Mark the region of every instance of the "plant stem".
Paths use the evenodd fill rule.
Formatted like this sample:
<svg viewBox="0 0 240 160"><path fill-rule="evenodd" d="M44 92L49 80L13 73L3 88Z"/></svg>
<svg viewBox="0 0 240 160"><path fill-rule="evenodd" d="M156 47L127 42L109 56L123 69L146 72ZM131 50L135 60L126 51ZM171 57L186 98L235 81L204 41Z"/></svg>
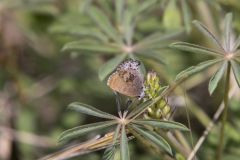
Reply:
<svg viewBox="0 0 240 160"><path fill-rule="evenodd" d="M227 67L227 72L225 84L224 99L224 110L222 118L222 122L221 126L220 135L219 143L216 157L216 160L221 160L222 156L223 149L224 143L224 135L225 125L227 120L228 106L229 96L228 98L229 93L230 77L230 70L231 66L229 61Z"/></svg>

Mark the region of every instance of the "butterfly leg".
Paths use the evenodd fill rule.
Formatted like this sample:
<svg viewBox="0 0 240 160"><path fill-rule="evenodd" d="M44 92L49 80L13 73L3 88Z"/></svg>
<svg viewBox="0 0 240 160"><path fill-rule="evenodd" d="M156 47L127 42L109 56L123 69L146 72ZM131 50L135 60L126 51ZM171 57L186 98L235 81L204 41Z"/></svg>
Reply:
<svg viewBox="0 0 240 160"><path fill-rule="evenodd" d="M126 106L126 111L128 111L129 110L131 105L133 102L131 99L127 99Z"/></svg>
<svg viewBox="0 0 240 160"><path fill-rule="evenodd" d="M118 92L114 92L114 93L116 97L116 101L118 113L121 118L122 118L121 106L120 97L119 93Z"/></svg>

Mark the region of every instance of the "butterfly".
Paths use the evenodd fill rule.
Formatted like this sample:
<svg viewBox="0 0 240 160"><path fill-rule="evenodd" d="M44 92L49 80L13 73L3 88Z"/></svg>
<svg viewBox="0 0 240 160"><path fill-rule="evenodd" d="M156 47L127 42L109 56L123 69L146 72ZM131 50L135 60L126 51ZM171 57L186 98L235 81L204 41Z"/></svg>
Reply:
<svg viewBox="0 0 240 160"><path fill-rule="evenodd" d="M130 97L143 97L144 95L144 78L140 71L140 62L136 60L131 59L127 59L119 65L115 71L110 75L108 79L107 84L111 89L117 92Z"/></svg>

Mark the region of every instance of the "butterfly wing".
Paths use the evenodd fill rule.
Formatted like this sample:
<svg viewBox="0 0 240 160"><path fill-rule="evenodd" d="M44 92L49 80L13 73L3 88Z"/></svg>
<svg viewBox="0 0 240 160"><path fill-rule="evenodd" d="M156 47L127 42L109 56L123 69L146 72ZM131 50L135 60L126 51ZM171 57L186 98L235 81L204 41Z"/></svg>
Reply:
<svg viewBox="0 0 240 160"><path fill-rule="evenodd" d="M115 72L109 77L108 83L107 83L110 88L124 95L131 97L136 97L140 96L143 90L143 78L141 74L140 74L138 70L123 70Z"/></svg>

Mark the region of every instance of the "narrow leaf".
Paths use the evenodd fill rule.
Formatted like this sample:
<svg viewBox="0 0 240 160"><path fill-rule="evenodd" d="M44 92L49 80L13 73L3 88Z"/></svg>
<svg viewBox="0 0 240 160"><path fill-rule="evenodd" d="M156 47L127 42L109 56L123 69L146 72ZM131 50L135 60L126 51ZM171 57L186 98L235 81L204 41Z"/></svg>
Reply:
<svg viewBox="0 0 240 160"><path fill-rule="evenodd" d="M102 159L103 160L113 160L115 155L116 149L115 147L110 147L108 148L104 151L104 153Z"/></svg>
<svg viewBox="0 0 240 160"><path fill-rule="evenodd" d="M178 30L182 29L181 22L181 13L179 7L177 5L177 1L175 0L168 0L168 3L167 3L165 8L163 9L165 9L163 13L162 24L166 30Z"/></svg>
<svg viewBox="0 0 240 160"><path fill-rule="evenodd" d="M101 81L105 79L109 74L113 72L120 63L126 58L127 54L121 54L113 58L108 61L102 66L100 68L98 73L99 77L99 78Z"/></svg>
<svg viewBox="0 0 240 160"><path fill-rule="evenodd" d="M72 42L65 44L63 48L62 47L62 51L83 51L84 54L84 51L88 53L90 52L93 53L107 53L111 54L120 52L121 50L121 49L115 46L108 44L103 44L97 43L93 41L76 41Z"/></svg>
<svg viewBox="0 0 240 160"><path fill-rule="evenodd" d="M156 4L157 0L148 0L146 1L142 1L137 7L136 11L134 12L134 16L136 16L140 14L148 9Z"/></svg>
<svg viewBox="0 0 240 160"><path fill-rule="evenodd" d="M198 29L205 35L214 43L216 44L219 49L224 50L223 46L222 45L212 32L208 30L208 28L200 22L196 20L193 21L193 22Z"/></svg>
<svg viewBox="0 0 240 160"><path fill-rule="evenodd" d="M224 22L224 37L225 47L227 51L230 51L231 45L230 47L231 43L231 39L232 25L232 13L228 13L225 17Z"/></svg>
<svg viewBox="0 0 240 160"><path fill-rule="evenodd" d="M108 37L105 36L105 34L98 30L99 29L88 27L89 28L81 27L78 25L67 25L61 24L57 24L50 27L49 32L57 34L61 34L68 35L76 37L89 37L101 40L101 41L106 42L108 41Z"/></svg>
<svg viewBox="0 0 240 160"><path fill-rule="evenodd" d="M91 7L88 11L89 11L88 13L95 23L99 26L104 33L105 33L116 42L121 43L121 39L119 37L117 32L110 22L108 18L102 11L95 7Z"/></svg>
<svg viewBox="0 0 240 160"><path fill-rule="evenodd" d="M211 96L212 94L216 88L219 82L223 76L226 69L227 65L228 62L224 62L222 65L212 77L209 82L208 89Z"/></svg>
<svg viewBox="0 0 240 160"><path fill-rule="evenodd" d="M150 49L154 47L155 48L154 46L157 45L158 47L160 46L161 48L166 47L169 45L169 41L173 40L182 34L182 31L172 31L174 32L164 33L165 34L157 32L150 35L143 39L135 45L135 50L140 51L144 49L148 49L148 48Z"/></svg>
<svg viewBox="0 0 240 160"><path fill-rule="evenodd" d="M128 114L127 117L127 118L131 118L136 115L142 111L146 108L150 107L152 105L153 101L154 100L148 100L142 103L138 106L135 107L135 109L133 109L133 111Z"/></svg>
<svg viewBox="0 0 240 160"><path fill-rule="evenodd" d="M119 136L119 132L120 132L121 125L118 125L114 133L113 140L113 146L112 146L108 148L104 151L104 156L103 154L102 160L113 160L116 152L116 148L115 143L116 143Z"/></svg>
<svg viewBox="0 0 240 160"><path fill-rule="evenodd" d="M151 119L147 120L135 120L132 122L140 125L148 125L150 126L159 128L164 129L176 129L184 131L189 131L189 129L184 125L180 123L172 121L168 121L158 120Z"/></svg>
<svg viewBox="0 0 240 160"><path fill-rule="evenodd" d="M186 1L187 0L181 0L181 2L183 13L183 17L185 29L187 33L190 33L191 29L191 18L192 18L188 4Z"/></svg>
<svg viewBox="0 0 240 160"><path fill-rule="evenodd" d="M89 105L82 103L78 102L74 102L70 104L69 104L68 108L84 114L90 115L102 118L111 119L115 119L118 118L110 114L97 109Z"/></svg>
<svg viewBox="0 0 240 160"><path fill-rule="evenodd" d="M115 12L116 16L117 24L120 25L122 24L123 18L123 14L125 2L125 0L118 0L116 1L115 2L115 6L116 14Z"/></svg>
<svg viewBox="0 0 240 160"><path fill-rule="evenodd" d="M233 51L236 51L240 45L240 36L238 36L238 37L235 41L233 49Z"/></svg>
<svg viewBox="0 0 240 160"><path fill-rule="evenodd" d="M166 64L164 61L164 59L160 54L155 51L151 50L145 50L143 51L139 51L138 50L137 55L147 58L151 59L162 64Z"/></svg>
<svg viewBox="0 0 240 160"><path fill-rule="evenodd" d="M213 59L215 60L210 60L200 63L196 66L192 66L179 73L176 77L176 81L177 80L184 78L188 78L188 77L193 75L213 65L223 60L221 59Z"/></svg>
<svg viewBox="0 0 240 160"><path fill-rule="evenodd" d="M128 144L128 140L125 129L125 126L123 126L121 132L120 146L121 160L130 160L130 157Z"/></svg>
<svg viewBox="0 0 240 160"><path fill-rule="evenodd" d="M240 89L240 62L236 60L235 61L233 60L232 59L231 63L233 71L235 77L235 81L236 80L239 87Z"/></svg>
<svg viewBox="0 0 240 160"><path fill-rule="evenodd" d="M132 41L134 33L134 30L135 24L134 24L132 12L127 10L127 11L124 12L123 27L124 32L123 30L124 38L125 40L127 45L130 46L132 45Z"/></svg>
<svg viewBox="0 0 240 160"><path fill-rule="evenodd" d="M170 146L164 138L163 138L159 135L152 131L150 131L144 130L140 128L135 125L131 125L132 128L141 135L145 138L149 140L154 144L168 152L168 153L172 155L172 151Z"/></svg>
<svg viewBox="0 0 240 160"><path fill-rule="evenodd" d="M114 121L104 121L106 122L101 122L89 124L80 126L64 131L60 136L59 140L60 142L63 141L71 139L76 137L81 136L85 134L87 134L97 130L104 129L111 126L116 124L118 122Z"/></svg>
<svg viewBox="0 0 240 160"><path fill-rule="evenodd" d="M177 42L170 45L171 48L175 48L183 51L186 51L194 53L207 54L209 55L222 56L222 53L208 48L201 46L197 45L184 42Z"/></svg>

